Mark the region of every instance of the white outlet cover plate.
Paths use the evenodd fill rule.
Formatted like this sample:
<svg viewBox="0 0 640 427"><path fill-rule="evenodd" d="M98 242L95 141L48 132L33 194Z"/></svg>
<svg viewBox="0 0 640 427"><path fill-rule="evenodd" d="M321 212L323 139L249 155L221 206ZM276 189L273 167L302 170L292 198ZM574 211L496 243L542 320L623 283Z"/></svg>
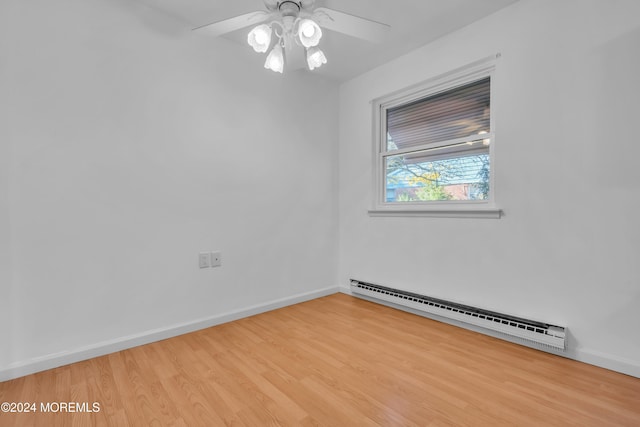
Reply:
<svg viewBox="0 0 640 427"><path fill-rule="evenodd" d="M217 267L221 266L222 259L221 254L221 252L211 252L211 267Z"/></svg>
<svg viewBox="0 0 640 427"><path fill-rule="evenodd" d="M211 265L210 253L208 252L200 252L199 255L199 267L202 268L209 268Z"/></svg>

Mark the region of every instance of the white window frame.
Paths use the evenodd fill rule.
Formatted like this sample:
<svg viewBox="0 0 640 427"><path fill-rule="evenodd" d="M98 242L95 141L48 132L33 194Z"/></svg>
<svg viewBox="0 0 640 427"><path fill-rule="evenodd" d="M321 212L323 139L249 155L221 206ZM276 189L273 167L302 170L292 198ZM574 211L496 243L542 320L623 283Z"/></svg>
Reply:
<svg viewBox="0 0 640 427"><path fill-rule="evenodd" d="M368 215L375 216L412 216L490 218L500 218L502 210L496 206L495 199L495 118L494 90L496 62L501 55L497 54L452 71L376 99L372 100L373 110L373 203ZM387 110L399 106L482 79L487 77L491 79L490 89L491 105L490 125L491 133L482 136L490 139L489 152L490 165L489 198L485 200L392 202L386 202L385 167L385 158L413 150L401 150L387 151L387 126L386 122ZM453 141L429 144L429 148L449 144Z"/></svg>

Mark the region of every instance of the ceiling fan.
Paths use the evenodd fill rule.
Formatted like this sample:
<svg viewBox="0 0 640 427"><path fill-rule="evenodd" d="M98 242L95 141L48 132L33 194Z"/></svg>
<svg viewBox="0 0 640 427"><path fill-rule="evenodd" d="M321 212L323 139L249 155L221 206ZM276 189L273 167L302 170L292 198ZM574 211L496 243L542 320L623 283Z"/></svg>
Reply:
<svg viewBox="0 0 640 427"><path fill-rule="evenodd" d="M323 7L314 7L315 0L286 1L263 0L267 10L251 12L231 18L197 27L192 30L214 36L218 36L257 24L248 34L247 42L256 52L263 53L270 49L274 38L273 46L267 57L263 67L282 74L285 63L285 55L290 63L296 63L295 58L303 52L302 47L306 53L306 65L311 70L320 67L328 61L319 46L323 28L372 42L381 42L390 27L384 24L335 10Z"/></svg>

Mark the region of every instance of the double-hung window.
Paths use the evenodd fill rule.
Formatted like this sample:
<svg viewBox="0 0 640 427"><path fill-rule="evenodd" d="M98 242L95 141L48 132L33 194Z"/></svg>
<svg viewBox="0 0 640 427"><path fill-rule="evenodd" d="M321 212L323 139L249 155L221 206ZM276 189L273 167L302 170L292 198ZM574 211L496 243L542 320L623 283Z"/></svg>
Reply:
<svg viewBox="0 0 640 427"><path fill-rule="evenodd" d="M494 69L494 61L483 61L477 64L393 94L374 100L374 204L371 214L500 217L500 212L494 204L493 171L494 117L491 106Z"/></svg>

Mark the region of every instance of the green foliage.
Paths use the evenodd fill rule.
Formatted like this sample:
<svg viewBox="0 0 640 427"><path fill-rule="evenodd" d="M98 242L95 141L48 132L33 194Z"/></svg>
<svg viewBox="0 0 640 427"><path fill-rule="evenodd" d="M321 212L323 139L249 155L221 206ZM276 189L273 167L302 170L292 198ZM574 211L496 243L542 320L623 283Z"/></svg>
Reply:
<svg viewBox="0 0 640 427"><path fill-rule="evenodd" d="M415 188L403 192L397 195L396 200L401 202L416 201L434 201L451 200L451 195L446 192L443 186L438 184L439 173L435 172L426 172L420 175L416 175L408 180Z"/></svg>

